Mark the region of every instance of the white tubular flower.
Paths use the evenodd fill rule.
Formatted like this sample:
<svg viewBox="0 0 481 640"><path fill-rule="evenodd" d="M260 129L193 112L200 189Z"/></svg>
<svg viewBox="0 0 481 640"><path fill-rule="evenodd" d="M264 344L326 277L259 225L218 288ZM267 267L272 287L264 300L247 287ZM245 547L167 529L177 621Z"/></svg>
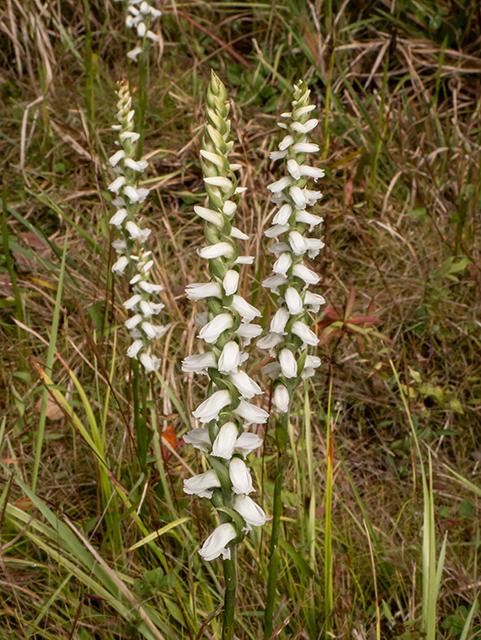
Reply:
<svg viewBox="0 0 481 640"><path fill-rule="evenodd" d="M292 206L289 204L282 205L273 219L273 225L287 225L290 217L292 213Z"/></svg>
<svg viewBox="0 0 481 640"><path fill-rule="evenodd" d="M280 351L278 355L279 363L284 377L289 378L295 378L297 375L297 365L296 360L293 353L289 349L285 348Z"/></svg>
<svg viewBox="0 0 481 640"><path fill-rule="evenodd" d="M189 356L182 361L182 371L186 373L192 372L202 374L207 374L207 369L212 368L217 369L217 362L213 352L207 352L202 354Z"/></svg>
<svg viewBox="0 0 481 640"><path fill-rule="evenodd" d="M263 367L263 373L267 375L273 380L281 376L281 368L278 362L274 361L269 363Z"/></svg>
<svg viewBox="0 0 481 640"><path fill-rule="evenodd" d="M297 315L302 313L304 309L303 302L301 297L298 292L295 288L290 286L286 289L285 294L285 301L289 314L293 315Z"/></svg>
<svg viewBox="0 0 481 640"><path fill-rule="evenodd" d="M121 256L114 264L112 267L112 272L121 275L124 273L125 269L129 263L129 259L125 256Z"/></svg>
<svg viewBox="0 0 481 640"><path fill-rule="evenodd" d="M213 493L213 489L221 486L220 482L214 470L209 470L206 472L184 480L183 487L184 492L190 495L195 495L202 497L211 498Z"/></svg>
<svg viewBox="0 0 481 640"><path fill-rule="evenodd" d="M259 386L243 371L238 372L230 376L231 381L240 393L241 397L251 399L256 395L263 394Z"/></svg>
<svg viewBox="0 0 481 640"><path fill-rule="evenodd" d="M234 411L234 413L242 418L246 421L246 424L263 424L268 420L269 414L261 408L246 402L245 400L241 400L238 406Z"/></svg>
<svg viewBox="0 0 481 640"><path fill-rule="evenodd" d="M280 255L280 256L274 265L273 268L274 273L287 277L287 270L291 267L292 263L292 258L290 254L286 252Z"/></svg>
<svg viewBox="0 0 481 640"><path fill-rule="evenodd" d="M237 290L238 286L239 278L239 272L234 270L228 270L223 280L223 286L225 293L225 295L229 296L235 294Z"/></svg>
<svg viewBox="0 0 481 640"><path fill-rule="evenodd" d="M233 319L231 315L226 313L217 316L203 327L198 336L204 340L204 341L211 344L216 342L222 333L233 326Z"/></svg>
<svg viewBox="0 0 481 640"><path fill-rule="evenodd" d="M123 149L119 149L114 155L109 158L109 163L112 167L116 167L120 160L124 158L125 156L125 152Z"/></svg>
<svg viewBox="0 0 481 640"><path fill-rule="evenodd" d="M226 242L219 242L217 244L203 248L198 251L198 255L202 258L207 259L212 259L222 257L231 257L233 254L233 246Z"/></svg>
<svg viewBox="0 0 481 640"><path fill-rule="evenodd" d="M226 390L220 390L215 392L204 401L192 414L196 418L203 423L207 423L218 418L220 412L223 408L231 403L231 399L230 392Z"/></svg>
<svg viewBox="0 0 481 640"><path fill-rule="evenodd" d="M274 194L278 193L282 191L287 187L292 184L292 178L286 176L268 186L267 188Z"/></svg>
<svg viewBox="0 0 481 640"><path fill-rule="evenodd" d="M291 231L288 238L293 254L297 256L302 255L307 251L306 239L297 231Z"/></svg>
<svg viewBox="0 0 481 640"><path fill-rule="evenodd" d="M301 279L308 285L312 284L313 286L319 282L320 278L316 273L309 269L303 264L295 264L292 271L293 275Z"/></svg>
<svg viewBox="0 0 481 640"><path fill-rule="evenodd" d="M289 402L290 404L289 394L287 389L284 385L280 384L276 386L274 393L274 402L277 408L280 413L286 413L289 409Z"/></svg>
<svg viewBox="0 0 481 640"><path fill-rule="evenodd" d="M280 334L272 332L258 341L257 345L259 348L269 350L274 348L278 345L284 341L284 334Z"/></svg>
<svg viewBox="0 0 481 640"><path fill-rule="evenodd" d="M223 349L218 361L217 367L220 373L227 374L236 373L240 364L240 350L239 345L234 341L226 343Z"/></svg>
<svg viewBox="0 0 481 640"><path fill-rule="evenodd" d="M226 422L221 428L212 446L212 455L218 457L229 460L231 459L238 436L237 426L232 422Z"/></svg>
<svg viewBox="0 0 481 640"><path fill-rule="evenodd" d="M217 527L212 534L208 537L199 553L206 561L211 561L220 556L225 560L231 559L231 551L228 545L231 542L237 537L237 533L233 526L229 523L224 523Z"/></svg>
<svg viewBox="0 0 481 640"><path fill-rule="evenodd" d="M240 337L244 339L244 345L249 345L251 340L259 336L262 332L262 327L259 325L254 325L243 324L234 332Z"/></svg>
<svg viewBox="0 0 481 640"><path fill-rule="evenodd" d="M253 433L244 432L237 440L234 447L235 451L241 454L245 458L253 451L261 446L262 446L263 440Z"/></svg>
<svg viewBox="0 0 481 640"><path fill-rule="evenodd" d="M247 495L237 495L235 499L234 498L233 508L242 516L249 527L254 526L261 526L265 524L267 520L266 515L262 508L258 505Z"/></svg>
<svg viewBox="0 0 481 640"><path fill-rule="evenodd" d="M137 359L137 356L140 350L142 349L143 345L143 340L137 339L130 346L127 351L127 356L131 358Z"/></svg>
<svg viewBox="0 0 481 640"><path fill-rule="evenodd" d="M154 356L150 356L150 355L146 353L142 353L139 357L140 362L144 367L147 373L158 371L159 367L160 367L161 359Z"/></svg>
<svg viewBox="0 0 481 640"><path fill-rule="evenodd" d="M108 190L112 192L117 194L126 182L126 178L123 176L119 176L108 186Z"/></svg>
<svg viewBox="0 0 481 640"><path fill-rule="evenodd" d="M232 485L232 489L235 494L248 494L254 491L251 474L245 463L242 459L235 457L230 461L229 468L229 475Z"/></svg>
<svg viewBox="0 0 481 640"><path fill-rule="evenodd" d="M299 321L295 321L292 326L292 333L300 337L304 344L308 344L313 346L317 346L319 340L315 334L307 325Z"/></svg>
<svg viewBox="0 0 481 640"><path fill-rule="evenodd" d="M304 223L310 225L310 232L317 226L323 222L323 217L313 215L304 210L298 210L295 217L297 222Z"/></svg>
<svg viewBox="0 0 481 640"><path fill-rule="evenodd" d="M204 428L197 428L199 429L194 429L186 433L183 437L184 442L193 446L204 454L209 452L212 446L208 429Z"/></svg>
<svg viewBox="0 0 481 640"><path fill-rule="evenodd" d="M261 316L260 311L253 306L246 302L242 296L237 295L233 295L232 308L242 317L243 321L249 322L257 316Z"/></svg>
<svg viewBox="0 0 481 640"><path fill-rule="evenodd" d="M125 208L121 208L113 215L109 222L109 224L116 226L119 230L122 226L122 224L126 218L127 218L128 214L127 210Z"/></svg>
<svg viewBox="0 0 481 640"><path fill-rule="evenodd" d="M270 325L270 333L276 333L281 335L285 334L284 330L287 323L289 319L289 313L284 307L280 307L272 319Z"/></svg>
<svg viewBox="0 0 481 640"><path fill-rule="evenodd" d="M304 368L301 374L302 379L305 379L314 376L316 367L317 369L321 364L320 358L313 356L307 356L306 359Z"/></svg>
<svg viewBox="0 0 481 640"><path fill-rule="evenodd" d="M325 304L324 298L320 295L312 293L313 292L306 291L304 299L304 303L305 303L308 310L314 313L318 313L321 305Z"/></svg>
<svg viewBox="0 0 481 640"><path fill-rule="evenodd" d="M186 290L187 299L196 301L210 297L215 297L221 299L222 297L221 289L219 284L215 282L200 284L196 283L187 285Z"/></svg>

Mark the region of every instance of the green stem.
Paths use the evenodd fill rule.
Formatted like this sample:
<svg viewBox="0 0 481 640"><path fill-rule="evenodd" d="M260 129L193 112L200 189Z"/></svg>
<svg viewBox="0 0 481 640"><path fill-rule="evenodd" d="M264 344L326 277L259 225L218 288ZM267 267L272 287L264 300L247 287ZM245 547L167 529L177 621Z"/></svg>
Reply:
<svg viewBox="0 0 481 640"><path fill-rule="evenodd" d="M147 399L147 386L144 373L141 369L137 360L132 359L133 377L132 389L133 393L134 415L134 419L137 437L137 445L140 465L145 474L146 473L147 455L148 444L147 437L146 407ZM141 400L139 403L139 396Z"/></svg>
<svg viewBox="0 0 481 640"><path fill-rule="evenodd" d="M327 638L332 629L331 615L333 607L333 586L332 563L332 529L331 525L332 519L332 500L333 478L333 454L334 448L333 435L331 427L331 409L332 387L333 376L331 365L331 369L326 430L327 429L326 445L327 449L327 464L325 520L325 557L324 561L325 579L325 632Z"/></svg>
<svg viewBox="0 0 481 640"><path fill-rule="evenodd" d="M279 550L278 543L280 528L280 520L282 513L283 506L281 496L284 472L286 453L286 447L288 434L289 412L287 412L278 419L276 419L276 441L278 452L278 460L275 484L270 556L268 571L268 580L267 597L264 626L264 640L269 640L273 632L273 616L275 600L279 561Z"/></svg>
<svg viewBox="0 0 481 640"><path fill-rule="evenodd" d="M224 613L222 637L222 640L232 640L234 632L234 617L236 598L236 545L234 544L229 545L231 552L231 558L223 561L224 574L226 587Z"/></svg>

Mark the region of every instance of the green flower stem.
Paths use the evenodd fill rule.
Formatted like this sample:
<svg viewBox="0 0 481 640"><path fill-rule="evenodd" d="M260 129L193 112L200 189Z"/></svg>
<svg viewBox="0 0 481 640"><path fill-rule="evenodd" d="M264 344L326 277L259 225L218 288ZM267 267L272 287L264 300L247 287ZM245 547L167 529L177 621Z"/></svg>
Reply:
<svg viewBox="0 0 481 640"><path fill-rule="evenodd" d="M223 561L223 565L226 589L225 594L224 618L223 622L222 637L223 640L232 640L234 632L234 615L236 599L236 544L232 543L229 547L231 551L231 558Z"/></svg>
<svg viewBox="0 0 481 640"><path fill-rule="evenodd" d="M147 467L148 435L146 418L147 398L147 390L148 384L147 377L142 367L139 366L138 360L132 358L132 365L133 377L132 386L134 410L134 420L137 438L137 446L140 465L145 474Z"/></svg>
<svg viewBox="0 0 481 640"><path fill-rule="evenodd" d="M146 37L144 37L142 45L142 51L140 55L139 70L139 86L138 90L139 94L137 114L138 118L138 131L140 134L140 138L137 143L136 158L137 161L141 159L142 155L145 133L145 116L148 100L147 90L149 59L149 44Z"/></svg>
<svg viewBox="0 0 481 640"><path fill-rule="evenodd" d="M280 521L283 506L281 496L286 456L286 450L288 434L289 411L276 418L276 426L275 430L278 455L277 473L275 482L273 515L272 526L270 556L268 571L268 578L267 599L265 612L264 631L264 640L269 640L273 632L273 617L278 573L279 557L279 551L278 542L280 530Z"/></svg>

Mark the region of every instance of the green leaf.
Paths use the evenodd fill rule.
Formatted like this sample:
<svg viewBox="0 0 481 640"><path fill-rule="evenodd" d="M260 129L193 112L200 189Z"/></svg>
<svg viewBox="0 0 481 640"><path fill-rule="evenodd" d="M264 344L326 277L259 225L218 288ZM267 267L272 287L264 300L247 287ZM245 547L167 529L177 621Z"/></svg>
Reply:
<svg viewBox="0 0 481 640"><path fill-rule="evenodd" d="M427 219L426 208L417 208L407 213L406 215L413 218L417 219L421 221L426 221Z"/></svg>
<svg viewBox="0 0 481 640"><path fill-rule="evenodd" d="M474 509L473 505L470 501L466 500L465 500L463 501L462 501L460 506L458 510L458 513L462 516L469 518L472 518L474 514Z"/></svg>

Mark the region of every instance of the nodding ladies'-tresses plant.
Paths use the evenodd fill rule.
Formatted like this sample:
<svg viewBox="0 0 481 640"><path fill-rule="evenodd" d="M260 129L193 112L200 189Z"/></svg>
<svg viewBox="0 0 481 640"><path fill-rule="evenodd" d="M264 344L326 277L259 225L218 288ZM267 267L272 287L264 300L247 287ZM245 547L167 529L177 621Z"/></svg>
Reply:
<svg viewBox="0 0 481 640"><path fill-rule="evenodd" d="M108 223L116 227L121 237L111 244L119 256L112 268L113 273L120 275L127 273L133 295L123 305L131 314L125 325L129 329L133 341L126 353L129 357L140 360L146 373L158 370L160 363L160 359L151 354L152 341L162 336L165 331L164 327L155 323L154 319L164 307L162 303L155 300L155 295L164 287L151 282L152 268L154 264L146 244L151 229L143 229L136 217L139 207L149 194L149 190L138 186L140 174L147 168L147 161L135 159L139 134L134 131L134 112L131 108L132 99L129 92L127 81L124 77L118 84L117 124L112 127L118 134L118 143L119 149L108 161L118 175L108 188L115 196L113 203L117 210Z"/></svg>
<svg viewBox="0 0 481 640"><path fill-rule="evenodd" d="M230 130L226 89L213 72L207 95L206 119L201 156L201 163L209 202L207 207L195 206L195 212L205 220L204 229L208 245L199 250L199 255L208 261L211 282L187 285L187 298L195 301L205 299L209 311L196 317L200 326L199 337L212 346L211 351L187 357L183 363L183 371L209 375L210 379L206 399L192 414L205 426L189 432L183 439L205 454L212 469L184 481L184 489L186 493L208 498L217 509L221 523L207 539L199 552L207 561L223 556L226 581L223 639L232 639L236 585L236 546L253 526L261 526L267 521L264 512L248 495L254 491L250 472L245 462L247 454L260 446L262 441L256 434L244 432L244 424L266 423L268 413L248 401L261 392L260 388L241 368L247 357L242 347L261 333L261 327L249 323L261 313L252 306L238 293L239 265L252 263L253 259L239 255L237 239L249 239L232 224L237 207L235 196L242 191L233 172L238 166L229 163L228 156L234 143L228 140Z"/></svg>
<svg viewBox="0 0 481 640"><path fill-rule="evenodd" d="M149 29L152 21L158 18L162 15L161 11L156 9L146 0L128 0L127 9L127 13L125 23L128 28L136 32L139 39L134 49L127 53L127 57L136 62L138 57L141 54L143 49L149 41L159 41L159 36ZM115 0L120 2L123 0Z"/></svg>
<svg viewBox="0 0 481 640"><path fill-rule="evenodd" d="M281 492L285 459L289 413L294 392L302 380L313 375L321 362L319 358L308 354L308 347L318 345L318 338L312 330L310 312L317 313L324 302L323 297L308 290L309 285L318 284L319 276L305 265L303 257L315 258L325 244L319 239L306 237L306 226L312 231L321 224L322 218L308 212L307 208L315 205L322 195L319 191L308 189L306 183L310 177L316 182L325 175L323 170L305 164L307 154L319 152L319 145L308 142L306 135L316 127L318 120L309 116L316 106L308 104L310 92L305 82L301 81L295 88L291 112L282 114L286 121L278 124L287 133L271 156L273 160L284 160L288 174L267 187L273 194L271 200L276 204L278 209L273 219L273 224L264 234L269 238L275 238L269 250L276 258L273 268L273 274L263 282L263 286L278 296L278 308L270 324L270 332L256 344L261 348L268 349L275 359L264 367L264 371L274 380L274 403L280 416L276 418L276 439L278 450L278 466L275 487L267 602L265 618L265 639L271 638L273 628L273 610L278 569L278 543L280 519L282 509Z"/></svg>

